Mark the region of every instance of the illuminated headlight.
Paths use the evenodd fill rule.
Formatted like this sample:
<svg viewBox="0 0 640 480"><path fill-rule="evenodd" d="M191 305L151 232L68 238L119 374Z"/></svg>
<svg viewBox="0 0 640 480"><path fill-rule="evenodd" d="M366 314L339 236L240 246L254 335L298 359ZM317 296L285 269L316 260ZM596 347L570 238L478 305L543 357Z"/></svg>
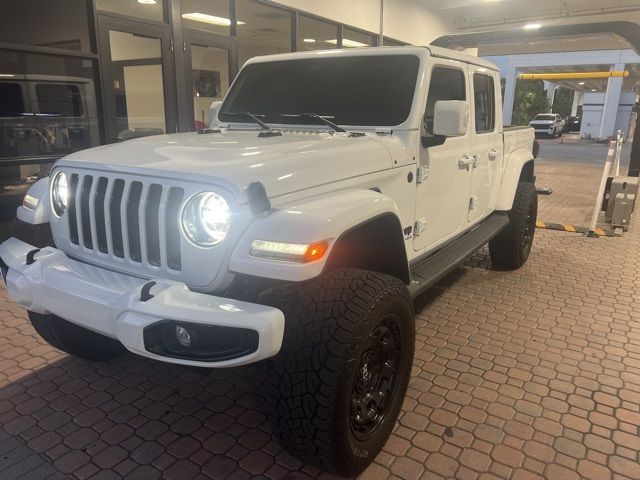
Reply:
<svg viewBox="0 0 640 480"><path fill-rule="evenodd" d="M66 175L62 172L58 172L54 176L51 189L51 203L55 214L59 217L63 215L68 205L69 197L69 193Z"/></svg>
<svg viewBox="0 0 640 480"><path fill-rule="evenodd" d="M23 206L31 210L36 210L38 206L39 202L39 199L29 194L26 194L23 200Z"/></svg>
<svg viewBox="0 0 640 480"><path fill-rule="evenodd" d="M310 262L322 258L328 249L328 242L321 242L310 244L297 244L257 240L253 240L250 252L251 256L266 258L270 259L304 263Z"/></svg>
<svg viewBox="0 0 640 480"><path fill-rule="evenodd" d="M185 206L182 216L182 226L186 236L196 245L204 247L212 247L224 240L229 231L230 227L231 213L228 205L222 196L212 192L202 192L192 197Z"/></svg>

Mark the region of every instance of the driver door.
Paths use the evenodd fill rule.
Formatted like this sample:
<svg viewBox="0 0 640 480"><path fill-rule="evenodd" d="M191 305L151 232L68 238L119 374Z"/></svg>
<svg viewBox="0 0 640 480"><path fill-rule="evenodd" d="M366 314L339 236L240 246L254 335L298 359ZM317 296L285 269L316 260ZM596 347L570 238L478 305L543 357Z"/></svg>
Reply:
<svg viewBox="0 0 640 480"><path fill-rule="evenodd" d="M438 145L420 147L419 167L422 174L418 176L416 207L416 223L414 239L414 250L418 251L428 248L434 248L466 228L471 184L472 168L468 165L464 165L464 160L473 154L471 148L471 128L467 128L466 135L446 138L445 142ZM432 66L421 135L427 139L434 139L433 130L433 118L436 102L447 100L470 100L467 64L439 59Z"/></svg>

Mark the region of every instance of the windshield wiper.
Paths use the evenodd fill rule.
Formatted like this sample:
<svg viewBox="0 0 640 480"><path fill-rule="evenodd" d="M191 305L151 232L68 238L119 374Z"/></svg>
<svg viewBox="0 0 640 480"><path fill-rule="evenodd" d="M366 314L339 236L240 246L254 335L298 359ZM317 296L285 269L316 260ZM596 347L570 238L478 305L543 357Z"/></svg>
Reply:
<svg viewBox="0 0 640 480"><path fill-rule="evenodd" d="M247 118L251 120L262 128L262 130L258 136L262 137L281 136L283 134L279 131L275 131L271 129L268 125L258 118L258 115L254 114L250 112L221 112L226 115L241 116Z"/></svg>
<svg viewBox="0 0 640 480"><path fill-rule="evenodd" d="M300 113L298 114L279 114L284 117L301 118L311 118L316 119L321 122L328 126L337 132L345 133L347 131L328 119L329 118L336 118L332 116L322 116L316 113Z"/></svg>

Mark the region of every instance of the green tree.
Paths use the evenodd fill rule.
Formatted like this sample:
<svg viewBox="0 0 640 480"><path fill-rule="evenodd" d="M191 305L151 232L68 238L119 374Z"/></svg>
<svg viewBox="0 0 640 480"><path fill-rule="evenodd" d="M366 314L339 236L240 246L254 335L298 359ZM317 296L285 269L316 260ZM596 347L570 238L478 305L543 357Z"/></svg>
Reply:
<svg viewBox="0 0 640 480"><path fill-rule="evenodd" d="M544 82L541 80L517 80L516 84L513 117L513 125L527 125L538 113L545 113L549 112L549 104L544 87Z"/></svg>
<svg viewBox="0 0 640 480"><path fill-rule="evenodd" d="M573 91L567 88L563 87L556 88L552 110L553 113L557 113L566 118L566 117L570 116L572 107L573 97Z"/></svg>

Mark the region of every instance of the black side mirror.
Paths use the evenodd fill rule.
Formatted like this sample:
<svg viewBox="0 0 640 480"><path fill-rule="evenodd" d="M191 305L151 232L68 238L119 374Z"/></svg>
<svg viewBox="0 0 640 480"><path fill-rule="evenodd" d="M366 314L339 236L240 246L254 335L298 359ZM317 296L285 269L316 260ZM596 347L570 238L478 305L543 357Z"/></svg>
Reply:
<svg viewBox="0 0 640 480"><path fill-rule="evenodd" d="M442 135L422 135L421 138L421 142L424 148L427 148L437 146L444 144L446 140L446 136Z"/></svg>

